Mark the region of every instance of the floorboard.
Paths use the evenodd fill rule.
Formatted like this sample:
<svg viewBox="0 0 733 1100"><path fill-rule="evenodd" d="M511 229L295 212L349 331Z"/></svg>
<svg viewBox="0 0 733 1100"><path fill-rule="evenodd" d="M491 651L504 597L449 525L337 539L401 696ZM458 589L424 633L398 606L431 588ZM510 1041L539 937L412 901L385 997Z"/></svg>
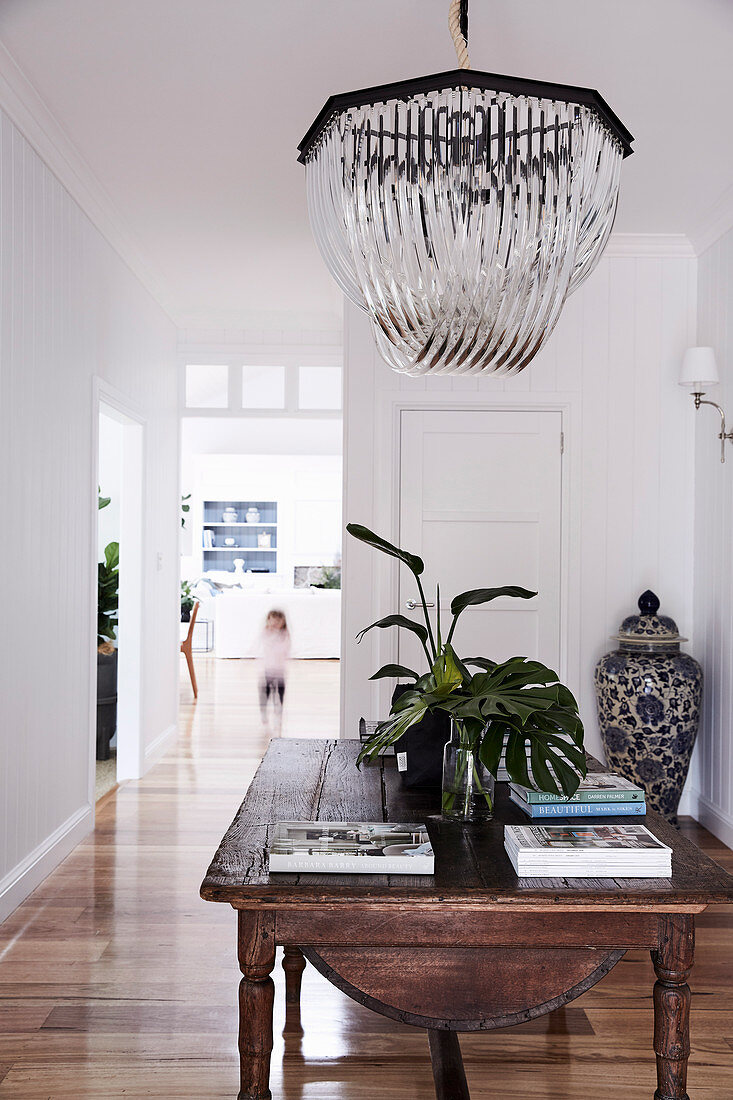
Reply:
<svg viewBox="0 0 733 1100"><path fill-rule="evenodd" d="M194 706L187 679L181 679L181 734L175 746L141 782L123 784L100 805L97 829L0 928L0 1100L94 1100L111 1097L198 1100L237 1097L235 918L230 908L200 902L197 890L211 855L242 797L268 739L258 714L255 669L249 661L220 661L196 655L200 694ZM472 1100L651 1100L656 1082L651 1044L653 972L647 952L629 952L611 974L571 1006L514 1029L460 1038ZM276 1033L272 1077L273 1100L431 1100L434 1095L426 1033L382 1018L350 1001L308 966L303 981L303 1037L285 1032L282 967L276 966ZM691 980L693 993L689 1100L720 1100L733 1095L733 906L705 914L699 919L697 961ZM295 661L286 696L282 735L335 736L338 725L338 663ZM684 821L683 829L713 857L733 872L733 853L693 821Z"/></svg>

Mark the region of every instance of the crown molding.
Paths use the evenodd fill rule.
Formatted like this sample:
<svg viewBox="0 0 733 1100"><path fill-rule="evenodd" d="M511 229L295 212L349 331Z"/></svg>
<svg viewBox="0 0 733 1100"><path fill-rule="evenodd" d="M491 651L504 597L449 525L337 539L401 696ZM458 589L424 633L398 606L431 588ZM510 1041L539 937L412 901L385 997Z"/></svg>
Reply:
<svg viewBox="0 0 733 1100"><path fill-rule="evenodd" d="M690 238L695 248L696 254L700 255L710 247L721 237L733 227L733 185L725 190L718 200L690 234Z"/></svg>
<svg viewBox="0 0 733 1100"><path fill-rule="evenodd" d="M134 236L108 194L63 128L5 46L0 41L0 107L77 204L174 324L178 326L177 313L161 278L149 263Z"/></svg>
<svg viewBox="0 0 733 1100"><path fill-rule="evenodd" d="M611 233L604 255L613 258L625 257L646 258L694 258L696 253L689 238L683 234L637 234Z"/></svg>

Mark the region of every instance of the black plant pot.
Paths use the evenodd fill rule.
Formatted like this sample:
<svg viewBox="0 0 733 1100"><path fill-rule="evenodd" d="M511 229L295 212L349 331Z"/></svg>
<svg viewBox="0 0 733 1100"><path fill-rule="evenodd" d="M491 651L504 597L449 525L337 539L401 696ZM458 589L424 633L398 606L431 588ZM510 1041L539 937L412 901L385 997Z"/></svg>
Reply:
<svg viewBox="0 0 733 1100"><path fill-rule="evenodd" d="M98 653L97 678L97 720L96 759L101 760L107 760L110 756L110 742L116 729L117 691L117 650L112 654Z"/></svg>
<svg viewBox="0 0 733 1100"><path fill-rule="evenodd" d="M190 622L191 614L191 608L187 606L181 606L181 622L185 623Z"/></svg>
<svg viewBox="0 0 733 1100"><path fill-rule="evenodd" d="M403 786L407 788L429 788L439 792L442 787L442 776L444 748L450 737L450 718L446 712L426 713L421 721L412 726L394 745ZM405 692L412 689L412 685L396 685L392 698L393 703Z"/></svg>

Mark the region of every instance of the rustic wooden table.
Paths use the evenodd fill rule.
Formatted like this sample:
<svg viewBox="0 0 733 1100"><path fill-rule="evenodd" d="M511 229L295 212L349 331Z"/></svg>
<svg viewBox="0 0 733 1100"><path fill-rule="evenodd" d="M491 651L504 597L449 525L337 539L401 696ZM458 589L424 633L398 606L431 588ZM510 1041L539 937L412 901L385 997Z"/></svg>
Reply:
<svg viewBox="0 0 733 1100"><path fill-rule="evenodd" d="M462 827L434 816L436 797L403 790L393 763L355 768L358 741L278 740L271 744L235 819L221 843L200 889L203 899L230 903L238 912L238 946L241 971L239 1044L241 1073L239 1100L268 1100L274 987L271 977L277 944L285 947L286 995L292 1011L298 1003L304 956L339 989L376 1012L428 1030L437 1100L468 1100L469 1096L456 1032L502 1028L544 1014L576 998L602 978L630 948L650 948L656 974L654 1047L659 1080L654 1100L686 1100L690 991L686 981L693 964L695 915L714 902L733 902L733 878L656 814L649 812L644 820L655 836L673 848L673 878L658 880L517 879L502 845L506 823L526 824L529 820L510 802L506 784L497 784L496 818L489 825ZM269 829L279 820L427 822L435 854L435 876L268 874L266 850Z"/></svg>

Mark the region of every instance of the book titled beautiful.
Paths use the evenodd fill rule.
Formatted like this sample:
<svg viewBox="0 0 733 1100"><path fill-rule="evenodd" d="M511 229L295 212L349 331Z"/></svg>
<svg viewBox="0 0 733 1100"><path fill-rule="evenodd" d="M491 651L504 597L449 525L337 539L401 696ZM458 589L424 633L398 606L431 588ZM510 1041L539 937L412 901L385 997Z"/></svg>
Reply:
<svg viewBox="0 0 733 1100"><path fill-rule="evenodd" d="M512 788L510 794L510 800L532 819L613 816L643 816L646 812L645 801L622 802L618 801L604 802L575 802L567 800L549 803L530 803L523 800Z"/></svg>
<svg viewBox="0 0 733 1100"><path fill-rule="evenodd" d="M425 825L410 823L318 822L285 821L276 823L268 846L270 872L360 873L371 874L434 874L434 855Z"/></svg>
<svg viewBox="0 0 733 1100"><path fill-rule="evenodd" d="M645 793L643 789L625 778L614 774L597 772L588 774L582 779L576 793L569 800L562 795L553 794L528 788L517 783L511 783L511 790L522 800L531 804L576 803L599 802L605 803L616 802L628 803L645 801Z"/></svg>

